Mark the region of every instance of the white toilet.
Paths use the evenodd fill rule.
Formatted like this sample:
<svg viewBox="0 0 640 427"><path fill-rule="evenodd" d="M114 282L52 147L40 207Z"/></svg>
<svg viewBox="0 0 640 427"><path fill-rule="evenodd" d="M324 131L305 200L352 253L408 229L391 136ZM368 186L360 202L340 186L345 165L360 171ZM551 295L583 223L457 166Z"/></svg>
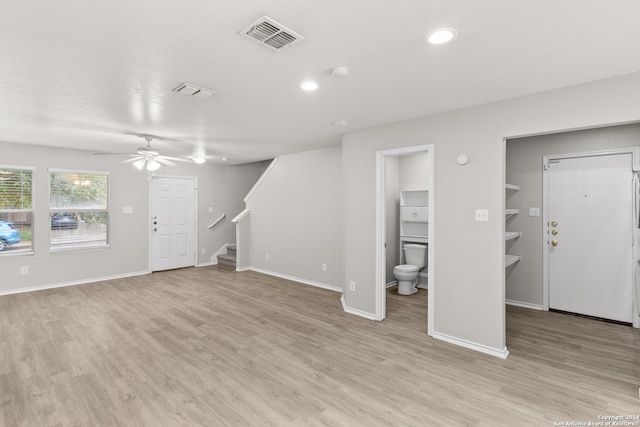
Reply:
<svg viewBox="0 0 640 427"><path fill-rule="evenodd" d="M424 286L419 286L426 288L427 273L426 269L427 263L427 246L420 244L405 244L403 247L406 264L398 265L394 268L393 273L398 282L398 294L403 295L411 295L417 292L419 283L425 281Z"/></svg>

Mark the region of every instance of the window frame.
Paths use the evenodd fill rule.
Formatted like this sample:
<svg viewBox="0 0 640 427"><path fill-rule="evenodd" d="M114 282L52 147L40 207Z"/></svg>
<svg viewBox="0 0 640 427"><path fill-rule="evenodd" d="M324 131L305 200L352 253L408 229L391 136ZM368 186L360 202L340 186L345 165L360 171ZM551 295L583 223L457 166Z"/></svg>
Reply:
<svg viewBox="0 0 640 427"><path fill-rule="evenodd" d="M110 211L111 184L110 173L106 171L71 169L48 168L48 195L49 199L48 206L49 249L50 253L74 251L86 251L104 249L110 248ZM101 175L106 176L107 181L106 190L106 209L88 208L71 208L67 207L57 208L52 208L52 174L65 174L92 175ZM68 246L63 246L55 245L53 239L53 230L51 224L51 219L53 214L62 212L81 213L105 213L106 219L105 224L106 228L104 241L94 244L72 244Z"/></svg>
<svg viewBox="0 0 640 427"><path fill-rule="evenodd" d="M13 251L0 251L0 257L16 256L35 255L35 213L36 209L35 200L35 175L36 168L33 166L20 166L16 165L0 164L0 169L6 169L27 171L31 171L31 209L26 209L22 208L18 209L4 209L0 208L0 213L23 213L30 214L31 225L30 223L31 242L29 250L23 250L15 252Z"/></svg>

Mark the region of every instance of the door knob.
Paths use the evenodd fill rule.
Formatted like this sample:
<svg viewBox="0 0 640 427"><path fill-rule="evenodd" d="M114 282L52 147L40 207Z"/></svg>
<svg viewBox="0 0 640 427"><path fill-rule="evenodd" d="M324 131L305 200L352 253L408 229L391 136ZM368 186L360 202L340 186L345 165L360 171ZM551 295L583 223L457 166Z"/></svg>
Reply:
<svg viewBox="0 0 640 427"><path fill-rule="evenodd" d="M153 231L155 231L153 232L157 231L157 227L154 227Z"/></svg>
<svg viewBox="0 0 640 427"><path fill-rule="evenodd" d="M553 231L551 232L554 236L558 234L558 231L554 229L555 230L551 230Z"/></svg>
<svg viewBox="0 0 640 427"><path fill-rule="evenodd" d="M552 221L551 223L552 227L557 227L558 224L557 221Z"/></svg>
<svg viewBox="0 0 640 427"><path fill-rule="evenodd" d="M157 221L154 221L153 224L156 225L157 223ZM554 231L555 231L555 230L554 229Z"/></svg>
<svg viewBox="0 0 640 427"><path fill-rule="evenodd" d="M551 245L555 247L559 245L557 244L559 244L557 240L553 240L552 242L551 240Z"/></svg>

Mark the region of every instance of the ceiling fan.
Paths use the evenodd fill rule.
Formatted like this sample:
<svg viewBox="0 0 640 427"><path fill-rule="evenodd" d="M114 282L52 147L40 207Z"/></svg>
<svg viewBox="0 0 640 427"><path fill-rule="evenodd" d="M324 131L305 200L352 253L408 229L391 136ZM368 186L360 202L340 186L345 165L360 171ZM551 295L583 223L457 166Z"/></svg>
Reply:
<svg viewBox="0 0 640 427"><path fill-rule="evenodd" d="M160 153L156 148L151 147L151 142L154 137L148 134L138 135L147 141L146 146L137 148L136 154L130 154L94 153L97 155L105 155L126 156L131 158L124 161L121 163L132 163L138 170L156 171L162 164L170 166L176 166L176 161L185 162L190 162L190 160L181 158L162 155ZM194 158L193 161L199 163L199 158ZM202 157L200 163L205 159Z"/></svg>

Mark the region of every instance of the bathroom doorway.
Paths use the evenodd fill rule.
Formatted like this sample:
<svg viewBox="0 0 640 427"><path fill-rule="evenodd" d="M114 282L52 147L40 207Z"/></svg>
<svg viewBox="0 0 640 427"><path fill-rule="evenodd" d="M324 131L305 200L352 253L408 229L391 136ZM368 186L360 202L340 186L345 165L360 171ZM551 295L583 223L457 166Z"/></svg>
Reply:
<svg viewBox="0 0 640 427"><path fill-rule="evenodd" d="M387 285L393 282L393 267L399 263L401 247L399 233L399 202L401 190L428 190L428 280L429 293L428 304L428 316L431 321L435 289L433 266L434 241L433 236L434 165L434 148L432 144L379 151L376 154L377 167L376 174L377 179L376 188L376 320L383 320L386 316L386 299ZM432 322L428 320L428 330L431 334ZM411 170L420 172L411 174Z"/></svg>

